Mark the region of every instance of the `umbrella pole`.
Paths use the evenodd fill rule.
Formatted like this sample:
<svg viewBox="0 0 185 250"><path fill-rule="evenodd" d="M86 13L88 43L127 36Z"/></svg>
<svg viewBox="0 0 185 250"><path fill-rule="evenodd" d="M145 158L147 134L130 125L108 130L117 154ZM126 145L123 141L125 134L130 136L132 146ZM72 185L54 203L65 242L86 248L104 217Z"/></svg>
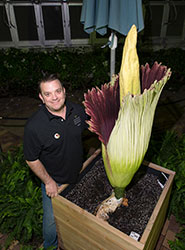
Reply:
<svg viewBox="0 0 185 250"><path fill-rule="evenodd" d="M110 82L112 79L112 77L115 73L115 61L116 55L117 41L117 37L115 32L113 31L112 30L111 35L109 38L110 46L109 44L110 52Z"/></svg>
<svg viewBox="0 0 185 250"><path fill-rule="evenodd" d="M112 78L112 75L115 74L115 61L116 49L110 49L110 82Z"/></svg>

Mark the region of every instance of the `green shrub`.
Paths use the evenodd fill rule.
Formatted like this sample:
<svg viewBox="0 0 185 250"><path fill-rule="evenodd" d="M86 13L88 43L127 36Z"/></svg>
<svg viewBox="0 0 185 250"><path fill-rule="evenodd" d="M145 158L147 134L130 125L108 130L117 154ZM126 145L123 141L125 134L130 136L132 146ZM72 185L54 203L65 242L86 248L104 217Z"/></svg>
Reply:
<svg viewBox="0 0 185 250"><path fill-rule="evenodd" d="M36 96L37 88L37 83L44 72L59 73L60 76L64 84L68 91L79 89L84 91L95 86L100 86L110 80L109 71L110 73L110 51L109 47L102 49L98 46L90 49L80 48L72 49L74 48L62 49L57 48L49 49L18 49L12 48L0 50L0 96L7 96L11 95L14 96L21 95ZM140 64L145 64L147 61L151 66L156 61L161 62L172 69L172 76L167 85L168 88L178 89L183 85L185 78L185 51L177 48L155 51L142 51L142 47L138 52ZM123 44L119 44L116 52L115 73L119 73L121 63Z"/></svg>
<svg viewBox="0 0 185 250"><path fill-rule="evenodd" d="M12 48L10 49L4 49L0 50L0 90L1 96L14 95L27 95L32 96L36 95L37 89L37 81L41 78L43 73L47 72L52 73L59 73L61 79L68 90L83 89L91 88L93 86L97 85L99 86L105 82L109 81L109 63L107 54L108 50L97 49L93 51L76 50L71 49L67 50L55 49L40 50L28 49L16 49Z"/></svg>
<svg viewBox="0 0 185 250"><path fill-rule="evenodd" d="M170 249L173 250L184 250L185 246L185 228L183 228L180 233L179 233L176 235L176 239L173 241L170 240L169 243Z"/></svg>
<svg viewBox="0 0 185 250"><path fill-rule="evenodd" d="M152 138L147 155L148 160L176 172L175 176L169 205L168 216L172 214L175 215L177 222L182 225L182 229L180 233L176 235L177 239L169 242L171 250L180 250L184 249L185 243L185 230L183 227L185 224L185 180L185 134L180 138L173 132L168 131L163 137L157 138Z"/></svg>
<svg viewBox="0 0 185 250"><path fill-rule="evenodd" d="M157 142L155 143L153 141L153 146L155 145L155 152L151 160L153 162L164 167L176 172L175 179L174 177L174 182L171 199L169 213L173 213L175 216L178 222L182 224L185 224L185 184L184 179L185 181L185 135L181 136L183 137L178 138L175 132L168 132L170 131L166 132L165 136L161 138L161 143L158 142L158 148L156 153L156 146ZM154 151L150 147L149 151L150 150ZM160 144L160 149L159 147Z"/></svg>
<svg viewBox="0 0 185 250"><path fill-rule="evenodd" d="M9 234L9 242L14 238L18 240L22 243L30 242L33 238L41 238L42 232L42 200L41 195L40 182L36 176L30 171L24 160L22 146L20 146L13 152L1 153L0 178L0 232ZM9 243L7 240L7 244Z"/></svg>

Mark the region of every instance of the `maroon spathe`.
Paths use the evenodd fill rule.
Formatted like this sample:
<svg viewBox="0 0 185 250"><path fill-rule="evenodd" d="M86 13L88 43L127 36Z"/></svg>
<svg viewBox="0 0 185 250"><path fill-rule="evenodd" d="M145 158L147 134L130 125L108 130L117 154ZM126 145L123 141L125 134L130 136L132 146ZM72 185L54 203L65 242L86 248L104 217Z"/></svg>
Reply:
<svg viewBox="0 0 185 250"><path fill-rule="evenodd" d="M86 109L86 113L92 118L88 122L91 131L94 132L99 136L99 140L106 146L109 140L110 135L117 119L120 107L119 79L119 75L118 75L113 86L110 83L102 85L100 90L98 87L92 89L92 91L88 90L88 93L84 94L85 102L84 100L84 105ZM162 65L155 62L151 69L148 63L146 63L145 66L141 66L141 77L142 81L141 86L141 90L142 94L145 89L148 90L155 81L160 81L165 75L167 71L167 67Z"/></svg>

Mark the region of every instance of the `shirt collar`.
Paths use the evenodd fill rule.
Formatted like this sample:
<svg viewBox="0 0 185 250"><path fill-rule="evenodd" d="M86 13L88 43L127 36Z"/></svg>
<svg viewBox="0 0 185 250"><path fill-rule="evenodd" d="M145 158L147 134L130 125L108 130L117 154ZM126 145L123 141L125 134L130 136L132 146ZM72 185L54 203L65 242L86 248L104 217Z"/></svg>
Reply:
<svg viewBox="0 0 185 250"><path fill-rule="evenodd" d="M48 117L49 120L56 119L61 119L61 117L56 115L54 115L50 112L48 110L45 105L44 103L42 107L45 113ZM72 104L68 101L66 99L66 104L65 102L66 108L66 118L70 115L73 109L73 108Z"/></svg>

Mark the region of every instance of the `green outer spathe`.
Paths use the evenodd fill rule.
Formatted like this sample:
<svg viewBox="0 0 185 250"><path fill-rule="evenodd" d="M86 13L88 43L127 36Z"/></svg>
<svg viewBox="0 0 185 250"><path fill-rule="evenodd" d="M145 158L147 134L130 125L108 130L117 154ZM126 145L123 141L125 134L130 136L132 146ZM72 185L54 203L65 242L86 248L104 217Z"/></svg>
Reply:
<svg viewBox="0 0 185 250"><path fill-rule="evenodd" d="M156 81L151 85L150 89L144 91L142 95L137 95L133 97L129 94L125 96L121 106L119 112L118 118L112 131L107 145L106 146L102 144L102 154L107 175L110 182L113 187L121 187L125 188L130 182L133 176L140 166L142 162L148 147L151 134L154 116L156 107L162 90L164 86L171 75L170 68L166 73L163 79Z"/></svg>

